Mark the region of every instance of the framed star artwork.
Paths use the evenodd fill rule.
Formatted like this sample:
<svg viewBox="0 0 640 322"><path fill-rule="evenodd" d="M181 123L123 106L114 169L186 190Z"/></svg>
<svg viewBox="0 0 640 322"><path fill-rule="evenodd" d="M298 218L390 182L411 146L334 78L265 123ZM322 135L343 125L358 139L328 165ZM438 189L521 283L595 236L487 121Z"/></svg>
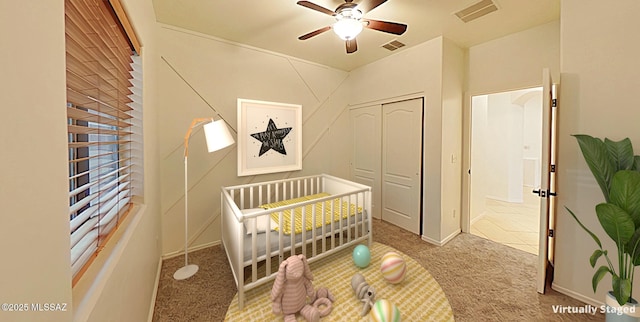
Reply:
<svg viewBox="0 0 640 322"><path fill-rule="evenodd" d="M255 175L269 173L302 170L302 105L279 103L245 99L238 99L238 150L238 176Z"/></svg>

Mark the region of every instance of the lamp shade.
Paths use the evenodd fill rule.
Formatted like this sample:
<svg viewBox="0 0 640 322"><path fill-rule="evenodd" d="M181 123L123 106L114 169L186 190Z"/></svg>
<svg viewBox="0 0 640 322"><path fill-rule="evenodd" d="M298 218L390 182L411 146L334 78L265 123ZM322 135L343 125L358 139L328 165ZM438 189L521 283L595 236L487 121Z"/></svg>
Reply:
<svg viewBox="0 0 640 322"><path fill-rule="evenodd" d="M235 142L224 120L220 119L222 120L213 121L204 125L203 127L207 144L208 151L213 152L221 149L231 145Z"/></svg>
<svg viewBox="0 0 640 322"><path fill-rule="evenodd" d="M363 27L362 23L358 20L351 18L346 17L337 21L333 26L334 31L341 39L346 40L354 39L358 34L362 31Z"/></svg>

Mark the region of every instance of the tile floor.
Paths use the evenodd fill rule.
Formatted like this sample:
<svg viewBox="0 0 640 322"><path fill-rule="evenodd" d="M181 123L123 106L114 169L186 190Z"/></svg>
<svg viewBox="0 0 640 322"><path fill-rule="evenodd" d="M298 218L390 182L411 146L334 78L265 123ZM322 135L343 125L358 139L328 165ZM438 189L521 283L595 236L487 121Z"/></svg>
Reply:
<svg viewBox="0 0 640 322"><path fill-rule="evenodd" d="M472 223L471 228L471 233L477 236L481 237L515 248L537 255L538 254L539 234L539 199L533 195L529 196L531 189L527 188L525 191L523 203L512 203L486 198L486 211L478 220Z"/></svg>

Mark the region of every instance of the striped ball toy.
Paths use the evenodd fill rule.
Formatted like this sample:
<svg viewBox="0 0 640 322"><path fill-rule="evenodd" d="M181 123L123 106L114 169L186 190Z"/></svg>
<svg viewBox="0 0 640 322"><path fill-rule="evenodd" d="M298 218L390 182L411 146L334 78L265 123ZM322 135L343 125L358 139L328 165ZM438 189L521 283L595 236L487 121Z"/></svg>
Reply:
<svg viewBox="0 0 640 322"><path fill-rule="evenodd" d="M377 322L401 322L400 311L397 306L385 299L379 299L374 305L371 309L369 315L370 321Z"/></svg>
<svg viewBox="0 0 640 322"><path fill-rule="evenodd" d="M394 252L389 252L384 254L382 258L381 268L381 272L383 276L389 283L393 284L397 284L403 281L405 277L406 273L406 264L404 260L398 253Z"/></svg>

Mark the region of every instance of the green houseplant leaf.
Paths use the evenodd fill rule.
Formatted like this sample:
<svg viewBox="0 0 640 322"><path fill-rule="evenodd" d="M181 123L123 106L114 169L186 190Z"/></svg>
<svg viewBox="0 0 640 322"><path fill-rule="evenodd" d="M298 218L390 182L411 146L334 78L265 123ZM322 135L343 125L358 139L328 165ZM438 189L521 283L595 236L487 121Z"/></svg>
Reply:
<svg viewBox="0 0 640 322"><path fill-rule="evenodd" d="M585 160L602 191L606 201L609 201L609 188L610 182L616 170L616 166L610 157L609 151L603 141L588 135L575 135Z"/></svg>
<svg viewBox="0 0 640 322"><path fill-rule="evenodd" d="M628 170L617 171L612 180L610 192L610 202L616 205L627 212L633 220L636 227L640 227L640 172Z"/></svg>
<svg viewBox="0 0 640 322"><path fill-rule="evenodd" d="M628 302L631 295L631 282L629 278L625 279L621 278L615 274L612 274L613 293L616 298L617 302L621 305L623 305Z"/></svg>
<svg viewBox="0 0 640 322"><path fill-rule="evenodd" d="M598 237L591 231L585 226L582 223L577 217L569 208L565 207L565 208L571 215L576 221L579 225L584 230L591 236L599 247L601 250L602 248L602 246L600 241ZM593 267L596 265L592 264L592 268Z"/></svg>
<svg viewBox="0 0 640 322"><path fill-rule="evenodd" d="M600 249L596 249L590 258L590 263L593 268L595 268L595 264L596 264L598 259L603 255L606 255L607 253L607 252Z"/></svg>
<svg viewBox="0 0 640 322"><path fill-rule="evenodd" d="M634 234L631 239L627 244L625 247L625 251L631 258L634 267L640 265L640 228L638 228L634 233ZM592 267L594 267L593 264Z"/></svg>
<svg viewBox="0 0 640 322"><path fill-rule="evenodd" d="M633 170L638 171L640 171L640 156L636 155L635 157L634 155L634 163Z"/></svg>
<svg viewBox="0 0 640 322"><path fill-rule="evenodd" d="M593 276L592 279L592 286L595 294L598 285L599 283L602 279L607 273L612 273L610 274L615 275L615 273L610 270L609 267L605 266L600 266L596 271Z"/></svg>
<svg viewBox="0 0 640 322"><path fill-rule="evenodd" d="M620 141L613 141L605 138L604 142L610 154L610 156L616 166L617 170L629 170L633 168L634 162L633 148L630 139L626 138Z"/></svg>
<svg viewBox="0 0 640 322"><path fill-rule="evenodd" d="M635 226L631 216L618 206L610 203L601 203L596 206L596 213L602 227L610 238L612 238L617 245L626 245L632 237L635 231Z"/></svg>

